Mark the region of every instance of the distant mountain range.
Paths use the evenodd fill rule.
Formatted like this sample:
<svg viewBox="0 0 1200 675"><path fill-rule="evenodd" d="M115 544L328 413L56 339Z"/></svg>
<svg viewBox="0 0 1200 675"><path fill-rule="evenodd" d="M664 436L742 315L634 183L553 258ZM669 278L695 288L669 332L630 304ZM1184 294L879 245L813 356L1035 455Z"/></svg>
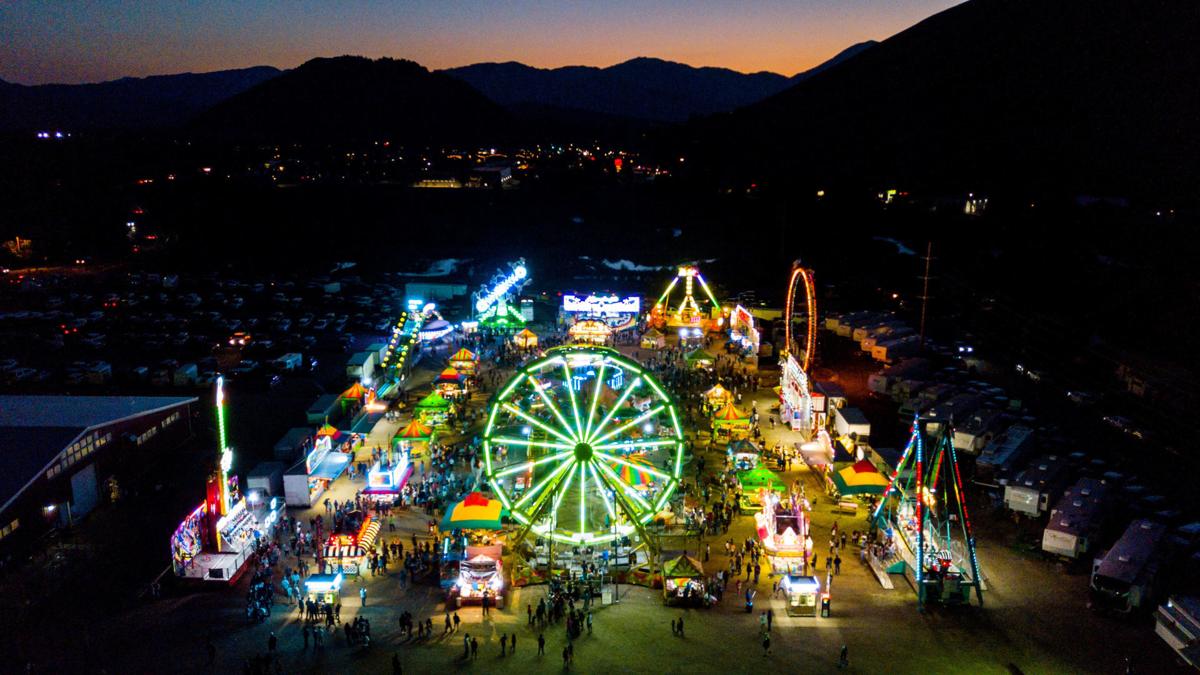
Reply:
<svg viewBox="0 0 1200 675"><path fill-rule="evenodd" d="M699 68L653 58L639 58L606 68L577 66L543 70L516 63L483 63L440 71L470 85L493 101L539 123L552 118L568 128L575 121L590 129L616 126L624 119L664 122L682 121L694 116L723 112L762 100L873 45L871 41L852 46L821 65L790 78L770 72L746 74L724 68ZM174 127L184 124L222 102L286 72L266 65L245 69L121 79L97 84L24 86L0 81L0 131L55 129L134 129ZM327 66L306 71L305 76L345 67L348 81L396 92L396 84L412 83L410 70L381 68L359 75L351 71L368 68L369 60L315 59ZM397 82L371 81L362 78L385 77L390 71L402 78Z"/></svg>
<svg viewBox="0 0 1200 675"><path fill-rule="evenodd" d="M979 190L1002 185L1036 193L1040 189L1114 195L1137 192L1195 196L1200 169L1200 15L1195 0L971 0L927 19L841 64L759 103L692 124L683 140L715 175L752 180L775 176L788 185L827 185L839 180L911 188L927 185Z"/></svg>
<svg viewBox="0 0 1200 675"><path fill-rule="evenodd" d="M100 128L108 129L155 128L176 126L223 100L280 74L280 69L267 66L196 74L190 73L134 78L130 77L95 84L63 85L57 84L26 86L0 81L0 131Z"/></svg>
<svg viewBox="0 0 1200 675"><path fill-rule="evenodd" d="M483 142L501 140L512 133L513 124L508 112L462 81L440 72L431 72L412 61L385 58L376 60L354 56L315 59L226 99L198 116L192 127L198 133L224 139L289 140L364 140L386 138L408 142Z"/></svg>
<svg viewBox="0 0 1200 675"><path fill-rule="evenodd" d="M760 101L858 54L876 43L864 42L848 48L824 63L790 78L769 71L747 74L724 68L696 67L654 58L640 57L605 68L578 66L542 69L515 62L475 64L443 71L468 83L498 104L515 108L537 106L662 122L676 122L699 116L728 111Z"/></svg>

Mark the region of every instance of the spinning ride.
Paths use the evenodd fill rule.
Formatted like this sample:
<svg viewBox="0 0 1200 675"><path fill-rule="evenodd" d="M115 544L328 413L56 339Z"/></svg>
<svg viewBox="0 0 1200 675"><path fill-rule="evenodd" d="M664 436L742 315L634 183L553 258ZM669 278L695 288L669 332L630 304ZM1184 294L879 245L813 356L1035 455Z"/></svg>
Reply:
<svg viewBox="0 0 1200 675"><path fill-rule="evenodd" d="M888 572L911 573L918 595L918 606L922 611L927 603L968 604L972 587L981 606L984 589L953 440L953 429L948 421L916 417L913 424L909 442L872 517L872 521L892 537L900 557Z"/></svg>
<svg viewBox="0 0 1200 675"><path fill-rule="evenodd" d="M529 531L562 543L591 545L605 543L637 531L648 541L643 526L663 510L679 483L683 459L684 439L676 406L655 378L633 361L606 347L572 345L550 349L545 356L532 360L508 380L492 400L484 433L485 472L493 489L515 520L526 526L517 538L518 542Z"/></svg>
<svg viewBox="0 0 1200 675"><path fill-rule="evenodd" d="M712 292L704 280L697 267L690 265L678 267L677 274L652 308L651 317L655 323L672 327L701 327L705 320L711 318L712 314L704 311L694 297L694 287L697 281L704 291L715 315L720 316L720 306ZM678 305L672 310L669 297L681 278L684 280L684 294Z"/></svg>

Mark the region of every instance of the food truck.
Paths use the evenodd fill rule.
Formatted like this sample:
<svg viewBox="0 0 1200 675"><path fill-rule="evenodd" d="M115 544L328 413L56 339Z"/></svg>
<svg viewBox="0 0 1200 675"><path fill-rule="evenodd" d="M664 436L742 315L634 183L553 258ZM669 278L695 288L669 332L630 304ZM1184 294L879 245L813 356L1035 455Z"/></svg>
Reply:
<svg viewBox="0 0 1200 675"><path fill-rule="evenodd" d="M412 474L413 468L406 451L392 450L384 451L368 471L367 480L367 487L361 492L364 496L379 501L393 501L402 491Z"/></svg>
<svg viewBox="0 0 1200 675"><path fill-rule="evenodd" d="M343 573L333 574L312 574L304 580L305 598L318 603L333 605L339 603L340 592L344 578Z"/></svg>
<svg viewBox="0 0 1200 675"><path fill-rule="evenodd" d="M819 602L822 596L820 580L815 576L807 576L799 574L789 573L783 577L781 583L786 595L788 616L816 616Z"/></svg>

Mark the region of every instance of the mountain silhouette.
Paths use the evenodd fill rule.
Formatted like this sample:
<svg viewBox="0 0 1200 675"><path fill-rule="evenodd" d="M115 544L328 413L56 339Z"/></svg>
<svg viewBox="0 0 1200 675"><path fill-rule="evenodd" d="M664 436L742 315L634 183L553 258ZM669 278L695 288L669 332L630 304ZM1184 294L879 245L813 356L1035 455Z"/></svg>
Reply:
<svg viewBox="0 0 1200 675"><path fill-rule="evenodd" d="M296 68L238 94L198 116L192 128L199 133L225 139L341 141L388 138L408 142L434 143L502 140L510 131L510 114L465 83L446 74L431 72L413 61L384 58L374 60L356 56L313 59Z"/></svg>
<svg viewBox="0 0 1200 675"><path fill-rule="evenodd" d="M129 77L101 83L72 85L54 84L28 86L0 81L0 131L108 129L142 129L174 126L225 99L280 74L280 70L265 65L250 68L202 73L189 73L135 78Z"/></svg>
<svg viewBox="0 0 1200 675"><path fill-rule="evenodd" d="M442 71L470 84L489 98L503 106L568 110L660 122L679 122L695 116L729 111L767 98L806 78L859 53L874 43L868 42L852 46L821 65L790 78L776 73L762 72L747 74L724 68L696 67L655 58L639 57L605 68L582 66L541 69L515 62L474 64Z"/></svg>
<svg viewBox="0 0 1200 675"><path fill-rule="evenodd" d="M1008 185L1029 191L1069 189L1084 194L1129 195L1141 192L1193 196L1200 171L1200 64L1200 13L1194 0L972 0L935 15L848 60L760 103L693 123L682 140L706 169L722 181L775 179L777 185L820 187L842 182L913 189L926 185L966 190Z"/></svg>

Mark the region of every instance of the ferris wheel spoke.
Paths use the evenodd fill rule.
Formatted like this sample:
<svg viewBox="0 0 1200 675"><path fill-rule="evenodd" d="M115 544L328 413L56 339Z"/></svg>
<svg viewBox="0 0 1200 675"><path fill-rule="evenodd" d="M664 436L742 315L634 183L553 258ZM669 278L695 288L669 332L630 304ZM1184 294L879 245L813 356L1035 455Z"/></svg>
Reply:
<svg viewBox="0 0 1200 675"><path fill-rule="evenodd" d="M674 439L665 438L657 440L645 440L622 442L618 442L593 445L593 448L598 451L607 450L615 450L629 448L673 446L680 442Z"/></svg>
<svg viewBox="0 0 1200 675"><path fill-rule="evenodd" d="M547 441L501 437L493 437L489 439L492 444L516 445L530 447L549 448L565 450L570 450L574 448L572 444Z"/></svg>
<svg viewBox="0 0 1200 675"><path fill-rule="evenodd" d="M655 416L659 413L666 409L665 404L660 404L629 422L601 436L591 439L593 446L611 438Z"/></svg>
<svg viewBox="0 0 1200 675"><path fill-rule="evenodd" d="M596 425L591 431L590 437L600 433L612 419L615 414L624 404L636 389L642 382L642 378L638 377L629 385L598 425Z"/></svg>
<svg viewBox="0 0 1200 675"><path fill-rule="evenodd" d="M645 471L645 472L667 481L673 480L672 476L648 465L635 463L601 451L596 450L595 455L608 461L628 467L635 470Z"/></svg>
<svg viewBox="0 0 1200 675"><path fill-rule="evenodd" d="M541 493L549 486L555 484L560 477L573 465L575 460L573 458L569 461L565 462L551 472L543 481L532 487L514 504L514 508L518 508L522 506L534 497Z"/></svg>
<svg viewBox="0 0 1200 675"><path fill-rule="evenodd" d="M557 494L554 500L552 511L553 516L557 521L557 513L566 495L569 491L575 475L573 469L577 462L573 459L565 465L568 469L566 473L565 482L557 490Z"/></svg>
<svg viewBox="0 0 1200 675"><path fill-rule="evenodd" d="M560 409L550 396L544 391L550 386L543 383L535 377L531 375L527 375L528 379L539 396L559 421L563 429L573 429L562 413Z"/></svg>
<svg viewBox="0 0 1200 675"><path fill-rule="evenodd" d="M594 387L592 399L586 422L586 425L582 437L586 438L590 435L593 421L594 420L599 399L605 383L604 377L607 364L606 360L601 362L600 369L594 382Z"/></svg>
<svg viewBox="0 0 1200 675"><path fill-rule="evenodd" d="M573 454L572 452L566 451L540 458L536 460L524 462L497 471L492 475L499 477L521 472L529 470L536 466L554 461L560 460ZM494 438L492 442L497 442Z"/></svg>
<svg viewBox="0 0 1200 675"><path fill-rule="evenodd" d="M652 510L649 503L642 498L633 487L621 480L611 468L600 462L595 462L595 465L606 478L609 483L620 487L622 492L629 498L636 502L644 511L648 511Z"/></svg>
<svg viewBox="0 0 1200 675"><path fill-rule="evenodd" d="M579 474L580 484L578 488L579 506L579 532L588 532L586 516L587 486L587 465L583 463L579 463Z"/></svg>
<svg viewBox="0 0 1200 675"><path fill-rule="evenodd" d="M573 448L576 440L560 431L549 426L508 402L503 402L502 407L509 412L517 416L551 434L559 438L566 443L571 444Z"/></svg>
<svg viewBox="0 0 1200 675"><path fill-rule="evenodd" d="M563 373L563 383L569 397L575 423L574 429L577 436L583 428L578 405L577 399L574 393L574 389L572 379L572 370L564 360L562 365Z"/></svg>
<svg viewBox="0 0 1200 675"><path fill-rule="evenodd" d="M587 466L593 482L597 487L602 499L602 501L609 515L611 521L615 523L617 516L612 500L609 494L609 490L599 477L595 465L596 463L594 459L589 461Z"/></svg>

